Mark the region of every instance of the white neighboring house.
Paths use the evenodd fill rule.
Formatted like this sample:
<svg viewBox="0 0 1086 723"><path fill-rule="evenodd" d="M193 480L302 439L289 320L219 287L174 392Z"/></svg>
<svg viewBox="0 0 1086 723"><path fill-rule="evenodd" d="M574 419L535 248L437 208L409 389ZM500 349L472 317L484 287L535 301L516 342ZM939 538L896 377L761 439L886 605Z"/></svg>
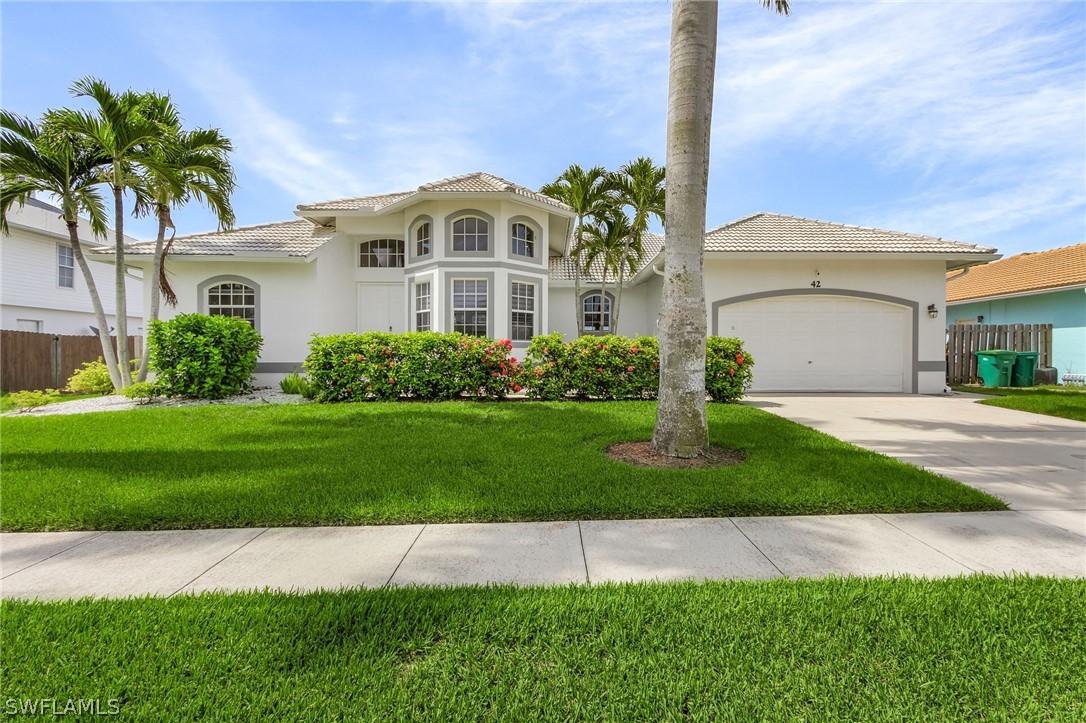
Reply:
<svg viewBox="0 0 1086 723"><path fill-rule="evenodd" d="M581 298L574 304L574 283L567 255L574 215L566 205L494 175L475 173L423 185L413 191L300 205L295 220L177 238L169 264L179 305L162 316L195 311L247 318L266 340L257 369L259 383L270 383L302 365L310 335L375 330L399 332L407 330L461 331L511 339L519 359L533 335L555 331L575 336L577 308L593 334L608 330L615 281L608 282L607 298L601 303L598 270L583 282ZM935 238L762 213L713 229L705 235L706 310L710 333L742 338L755 359L755 391L941 393L945 379L945 272L997 258L994 249ZM648 235L644 263L623 287L618 332L627 336L655 334L662 287L663 236ZM135 244L128 262L149 268L152 243Z"/></svg>
<svg viewBox="0 0 1086 723"><path fill-rule="evenodd" d="M85 280L71 249L68 230L59 208L38 199L30 198L23 207L13 206L8 216L9 234L0 234L0 258L2 265L0 292L0 318L3 329L48 333L58 335L93 335L92 327L97 326ZM106 239L94 237L86 219L80 219L79 233L110 327L116 326L116 312L114 268L111 264L97 262L104 260L102 256L89 253L90 249L112 242L112 229ZM139 271L130 270L126 285L128 300L128 327L130 335L143 336L143 286ZM126 244L137 243L137 239L126 236Z"/></svg>

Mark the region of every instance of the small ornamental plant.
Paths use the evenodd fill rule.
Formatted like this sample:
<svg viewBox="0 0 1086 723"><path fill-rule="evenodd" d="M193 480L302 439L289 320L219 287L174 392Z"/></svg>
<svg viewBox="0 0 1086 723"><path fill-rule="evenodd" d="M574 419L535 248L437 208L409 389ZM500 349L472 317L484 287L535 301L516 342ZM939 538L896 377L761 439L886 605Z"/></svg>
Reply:
<svg viewBox="0 0 1086 723"><path fill-rule="evenodd" d="M445 400L460 398L499 399L523 389L521 365L512 354L512 342L507 339L498 340L455 333L423 332L394 333L370 332L369 333L313 336L304 365L317 401L373 401L402 399Z"/></svg>
<svg viewBox="0 0 1086 723"><path fill-rule="evenodd" d="M20 412L27 412L35 408L47 405L61 397L60 392L55 389L47 389L43 391L37 390L26 390L14 392L9 395L11 401Z"/></svg>
<svg viewBox="0 0 1086 723"><path fill-rule="evenodd" d="M98 356L97 360L83 363L80 369L75 370L67 382L66 391L82 394L111 394L115 389L107 367L102 358Z"/></svg>
<svg viewBox="0 0 1086 723"><path fill-rule="evenodd" d="M251 388L251 381L263 341L261 335L247 322L237 318L196 314L182 314L167 321L156 320L151 322L148 338L151 368L156 372L156 389L166 396L188 396L206 399L218 399L238 394Z"/></svg>

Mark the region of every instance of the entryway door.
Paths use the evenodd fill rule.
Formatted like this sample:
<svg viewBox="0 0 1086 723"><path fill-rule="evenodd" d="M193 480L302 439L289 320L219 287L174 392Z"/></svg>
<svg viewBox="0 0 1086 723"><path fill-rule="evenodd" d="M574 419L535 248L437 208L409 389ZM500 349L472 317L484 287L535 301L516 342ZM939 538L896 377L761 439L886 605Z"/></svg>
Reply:
<svg viewBox="0 0 1086 723"><path fill-rule="evenodd" d="M862 298L795 295L764 298L718 307L718 335L743 339L755 362L752 391L885 392L911 392L911 320L906 307Z"/></svg>
<svg viewBox="0 0 1086 723"><path fill-rule="evenodd" d="M405 331L405 292L403 284L385 284L359 283L357 292L358 308L357 316L359 332L378 331L399 333Z"/></svg>

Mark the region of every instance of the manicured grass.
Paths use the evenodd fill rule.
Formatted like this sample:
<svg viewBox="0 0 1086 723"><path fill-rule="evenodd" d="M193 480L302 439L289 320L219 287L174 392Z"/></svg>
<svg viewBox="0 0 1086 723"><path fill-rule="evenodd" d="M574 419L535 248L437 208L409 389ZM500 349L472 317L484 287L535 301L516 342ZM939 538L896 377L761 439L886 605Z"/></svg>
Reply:
<svg viewBox="0 0 1086 723"><path fill-rule="evenodd" d="M1082 421L1086 421L1086 387L1044 385L1036 387L1022 388L961 386L953 388L958 391L994 396L990 399L978 400L982 404L1024 411Z"/></svg>
<svg viewBox="0 0 1086 723"><path fill-rule="evenodd" d="M102 396L97 394L63 394L58 398L52 399L46 404L54 404L100 396ZM4 413L16 410L17 406L10 398L10 393L4 392L0 394L0 413Z"/></svg>
<svg viewBox="0 0 1086 723"><path fill-rule="evenodd" d="M3 603L3 699L82 699L117 700L122 718L145 720L738 720L969 720L1080 721L1086 716L1086 584L1083 580L977 577L944 580L854 579L514 589L510 587L357 591L296 596L269 593L60 603Z"/></svg>
<svg viewBox="0 0 1086 723"><path fill-rule="evenodd" d="M0 480L4 530L145 529L291 525L617 518L1006 509L1000 501L970 487L856 447L757 409L738 405L712 406L710 412L712 442L744 450L748 461L734 467L711 470L660 470L634 467L607 459L603 450L614 441L649 439L655 418L655 403L388 403L288 406L208 406L5 420L1 439L5 473Z"/></svg>

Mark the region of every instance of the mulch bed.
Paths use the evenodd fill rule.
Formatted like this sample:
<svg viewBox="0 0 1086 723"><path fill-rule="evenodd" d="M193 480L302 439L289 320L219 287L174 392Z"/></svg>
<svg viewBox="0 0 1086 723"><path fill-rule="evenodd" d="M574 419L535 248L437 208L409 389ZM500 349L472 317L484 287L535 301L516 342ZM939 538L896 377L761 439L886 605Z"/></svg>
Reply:
<svg viewBox="0 0 1086 723"><path fill-rule="evenodd" d="M739 450L713 445L706 454L692 458L678 458L661 454L654 450L648 440L640 442L625 442L613 444L607 448L606 452L611 459L643 467L690 469L702 469L732 466L745 461L745 454Z"/></svg>

